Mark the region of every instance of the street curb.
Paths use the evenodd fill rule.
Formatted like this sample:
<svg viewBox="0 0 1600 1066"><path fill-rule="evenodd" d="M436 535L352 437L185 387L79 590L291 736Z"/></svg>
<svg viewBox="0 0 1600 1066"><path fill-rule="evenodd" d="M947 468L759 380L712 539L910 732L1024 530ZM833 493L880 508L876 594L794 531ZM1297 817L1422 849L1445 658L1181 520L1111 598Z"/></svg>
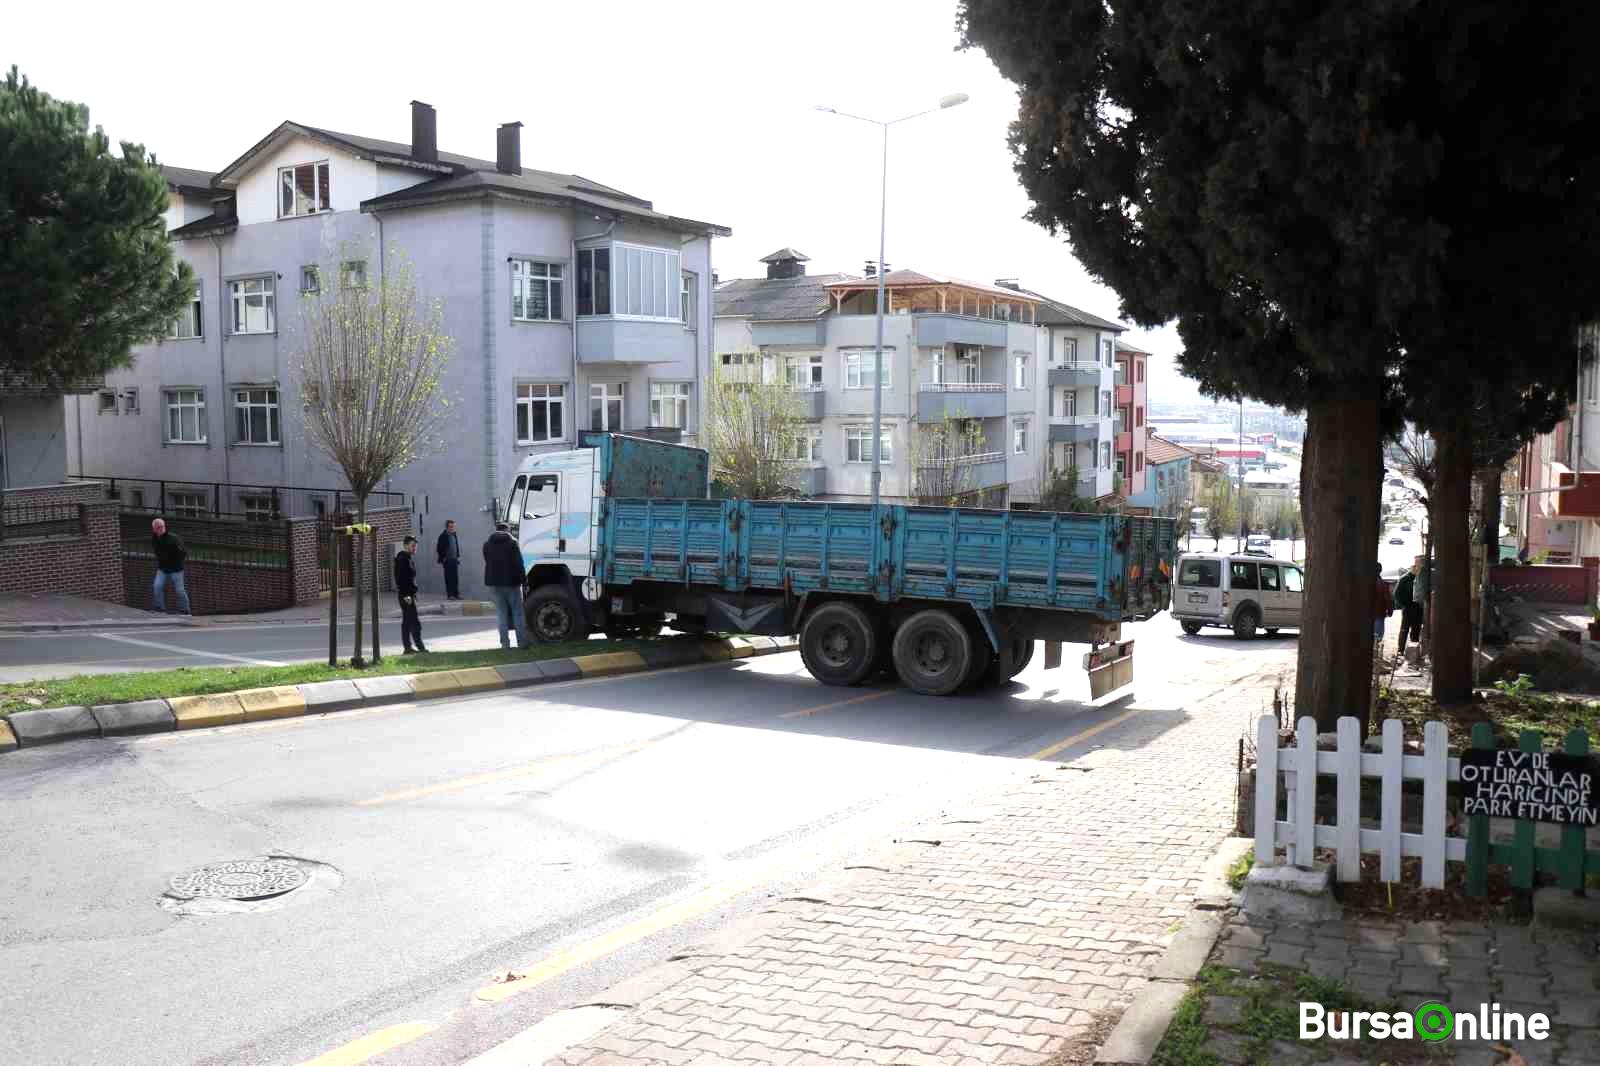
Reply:
<svg viewBox="0 0 1600 1066"><path fill-rule="evenodd" d="M559 681L618 676L793 650L797 645L793 639L676 637L642 649L411 674L352 678L97 706L30 709L0 719L0 753L72 740L152 734L258 722L414 701L420 699L534 686Z"/></svg>
<svg viewBox="0 0 1600 1066"><path fill-rule="evenodd" d="M169 615L160 618L144 619L46 623L14 623L0 624L0 636L44 632L78 632L123 629L190 627L200 628L206 624L190 616Z"/></svg>
<svg viewBox="0 0 1600 1066"><path fill-rule="evenodd" d="M1201 872L1202 882L1196 892L1194 911L1184 921L1171 945L1152 970L1148 981L1125 1010L1095 1056L1093 1066L1149 1066L1177 1010L1226 925L1226 909L1233 895L1225 880L1227 866L1240 853L1254 846L1248 838L1228 837L1222 841Z"/></svg>

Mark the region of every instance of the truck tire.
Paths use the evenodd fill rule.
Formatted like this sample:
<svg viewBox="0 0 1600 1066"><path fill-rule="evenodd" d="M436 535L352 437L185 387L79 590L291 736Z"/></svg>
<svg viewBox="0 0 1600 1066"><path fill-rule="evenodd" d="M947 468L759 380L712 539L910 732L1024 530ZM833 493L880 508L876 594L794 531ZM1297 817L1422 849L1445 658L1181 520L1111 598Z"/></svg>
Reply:
<svg viewBox="0 0 1600 1066"><path fill-rule="evenodd" d="M983 687L997 687L1010 681L1025 666L1024 656L1029 655L1030 642L1019 637L1003 638L1002 653L993 655L983 679Z"/></svg>
<svg viewBox="0 0 1600 1066"><path fill-rule="evenodd" d="M973 653L971 636L965 625L948 611L941 609L926 609L914 615L900 626L894 641L894 661L898 674L906 686L921 694L943 696L954 692L966 680Z"/></svg>
<svg viewBox="0 0 1600 1066"><path fill-rule="evenodd" d="M534 641L541 643L557 643L586 640L589 633L576 602L569 590L558 585L545 585L525 599L525 612L527 628Z"/></svg>
<svg viewBox="0 0 1600 1066"><path fill-rule="evenodd" d="M1037 642L1027 638L1017 638L1018 647L1013 651L1013 668L1011 678L1023 671L1032 660Z"/></svg>
<svg viewBox="0 0 1600 1066"><path fill-rule="evenodd" d="M998 672L1001 656L996 654L986 633L975 626L968 630L972 651L966 679L963 687L970 690L986 687L1001 683Z"/></svg>
<svg viewBox="0 0 1600 1066"><path fill-rule="evenodd" d="M1184 633L1191 635L1197 635L1201 630L1202 624L1198 622L1188 621L1181 621L1181 627Z"/></svg>
<svg viewBox="0 0 1600 1066"><path fill-rule="evenodd" d="M824 684L846 686L859 684L871 673L877 660L879 630L866 612L852 602L830 602L809 613L800 633L800 648L804 664L813 677Z"/></svg>
<svg viewBox="0 0 1600 1066"><path fill-rule="evenodd" d="M1232 628L1237 639L1245 640L1254 639L1259 620L1258 613L1254 607L1246 605L1240 608L1235 614Z"/></svg>

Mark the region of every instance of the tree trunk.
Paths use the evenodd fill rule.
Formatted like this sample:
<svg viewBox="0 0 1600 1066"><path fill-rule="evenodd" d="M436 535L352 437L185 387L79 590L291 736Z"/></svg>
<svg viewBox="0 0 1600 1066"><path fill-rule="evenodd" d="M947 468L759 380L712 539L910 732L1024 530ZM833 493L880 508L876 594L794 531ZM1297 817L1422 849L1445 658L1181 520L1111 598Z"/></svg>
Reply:
<svg viewBox="0 0 1600 1066"><path fill-rule="evenodd" d="M1379 448L1379 396L1376 387L1363 391L1347 388L1325 390L1309 406L1301 477L1307 563L1298 654L1296 709L1298 715L1315 717L1320 731L1334 731L1339 717L1357 716L1365 733L1369 723L1372 679L1373 599L1377 573L1374 533L1378 526L1382 471Z"/></svg>
<svg viewBox="0 0 1600 1066"><path fill-rule="evenodd" d="M364 561L362 557L362 549L365 545L365 539L359 532L351 536L352 546L354 633L353 653L351 663L353 667L360 668L366 665L362 655L363 645L363 618L364 614L363 591ZM358 497L356 526L365 524L366 497Z"/></svg>
<svg viewBox="0 0 1600 1066"><path fill-rule="evenodd" d="M1481 540L1486 550L1488 563L1492 565L1498 560L1500 517L1502 506L1502 495L1501 484L1503 465L1481 469L1478 473L1481 488L1480 519Z"/></svg>
<svg viewBox="0 0 1600 1066"><path fill-rule="evenodd" d="M1435 633L1432 643L1433 697L1442 705L1460 705L1470 700L1473 686L1473 619L1471 615L1469 513L1471 505L1472 445L1470 424L1463 419L1452 421L1435 432L1437 472L1432 494L1434 543L1438 562L1434 602Z"/></svg>

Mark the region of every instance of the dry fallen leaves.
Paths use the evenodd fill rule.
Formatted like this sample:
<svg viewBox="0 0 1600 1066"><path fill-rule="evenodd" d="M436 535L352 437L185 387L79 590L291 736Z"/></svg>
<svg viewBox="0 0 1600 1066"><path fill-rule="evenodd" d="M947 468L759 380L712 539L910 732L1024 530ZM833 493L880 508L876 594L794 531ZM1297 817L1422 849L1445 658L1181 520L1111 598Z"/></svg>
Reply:
<svg viewBox="0 0 1600 1066"><path fill-rule="evenodd" d="M1527 1060L1517 1051L1513 1048L1503 1045L1492 1045L1493 1050L1507 1057L1503 1066L1529 1066Z"/></svg>

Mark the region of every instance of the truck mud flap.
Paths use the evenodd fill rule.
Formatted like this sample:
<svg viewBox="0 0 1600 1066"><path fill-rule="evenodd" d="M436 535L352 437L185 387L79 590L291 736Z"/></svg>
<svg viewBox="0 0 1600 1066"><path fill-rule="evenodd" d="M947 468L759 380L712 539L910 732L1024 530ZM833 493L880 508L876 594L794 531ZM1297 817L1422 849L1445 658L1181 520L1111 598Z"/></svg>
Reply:
<svg viewBox="0 0 1600 1066"><path fill-rule="evenodd" d="M1133 683L1133 655L1134 641L1130 640L1104 646L1083 655L1083 665L1089 676L1091 698L1096 700Z"/></svg>

